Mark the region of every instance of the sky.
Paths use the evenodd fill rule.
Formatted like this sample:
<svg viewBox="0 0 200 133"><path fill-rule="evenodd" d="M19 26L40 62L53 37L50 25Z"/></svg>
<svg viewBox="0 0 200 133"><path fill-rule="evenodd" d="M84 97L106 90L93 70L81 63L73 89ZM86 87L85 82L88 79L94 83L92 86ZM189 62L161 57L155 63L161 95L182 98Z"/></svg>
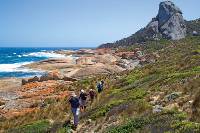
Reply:
<svg viewBox="0 0 200 133"><path fill-rule="evenodd" d="M0 0L0 47L95 47L103 43L112 42L131 35L141 28L147 25L153 17L157 15L159 4L162 0ZM182 9L184 18L190 20L200 18L200 0L172 0L176 5Z"/></svg>

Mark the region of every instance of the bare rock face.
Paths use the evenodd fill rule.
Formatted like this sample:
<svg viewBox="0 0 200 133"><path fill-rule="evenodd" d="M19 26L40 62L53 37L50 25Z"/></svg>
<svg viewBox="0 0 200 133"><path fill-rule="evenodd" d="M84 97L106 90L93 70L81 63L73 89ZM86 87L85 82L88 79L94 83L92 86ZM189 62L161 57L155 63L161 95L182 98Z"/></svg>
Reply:
<svg viewBox="0 0 200 133"><path fill-rule="evenodd" d="M40 77L40 82L51 80L62 80L63 77L62 76L59 71L55 70L50 72L46 74L45 74Z"/></svg>
<svg viewBox="0 0 200 133"><path fill-rule="evenodd" d="M165 24L174 14L182 14L182 11L176 6L175 6L173 2L169 1L164 1L166 2L161 2L159 6L159 11L157 17L157 18L159 22L159 26L161 26Z"/></svg>
<svg viewBox="0 0 200 133"><path fill-rule="evenodd" d="M33 82L38 82L39 81L39 77L35 76L35 77L28 79L28 83Z"/></svg>
<svg viewBox="0 0 200 133"><path fill-rule="evenodd" d="M24 85L28 83L28 79L22 79L22 85Z"/></svg>
<svg viewBox="0 0 200 133"><path fill-rule="evenodd" d="M46 75L42 75L40 78L40 82L51 80L54 80L54 77L50 74L44 74Z"/></svg>
<svg viewBox="0 0 200 133"><path fill-rule="evenodd" d="M99 48L109 48L123 46L128 46L132 45L136 43L143 43L149 40L156 40L162 38L174 40L178 40L186 37L187 32L186 25L190 27L188 28L190 29L194 29L193 26L191 26L190 22L185 21L182 15L182 12L173 2L169 1L163 1L165 2L161 2L159 6L159 10L157 16L151 20L149 24L145 27L141 29L134 34L128 37L117 41L113 43L108 43L100 45ZM196 26L194 26L194 27L198 27Z"/></svg>
<svg viewBox="0 0 200 133"><path fill-rule="evenodd" d="M186 25L182 15L182 11L177 7L175 6L173 2L169 1L164 1L166 2L161 2L159 7L159 11L157 17L152 19L152 21L148 24L146 28L145 28L149 35L154 38L160 36L164 38L174 40L178 40L184 38L185 38L186 34ZM148 31L152 31L154 34L154 35L151 33Z"/></svg>
<svg viewBox="0 0 200 133"><path fill-rule="evenodd" d="M180 39L185 38L186 34L186 25L182 15L182 11L177 7L175 6L173 2L169 1L164 1L166 2L161 2L159 7L159 11L157 17L156 16L158 23L158 27L159 31L162 35L162 37L169 39L175 40L179 40Z"/></svg>
<svg viewBox="0 0 200 133"><path fill-rule="evenodd" d="M158 30L159 24L156 18L153 18L151 22L147 25L147 29L151 30L155 33L159 33L159 28Z"/></svg>
<svg viewBox="0 0 200 133"><path fill-rule="evenodd" d="M197 31L193 31L192 34L194 36L198 36L198 32Z"/></svg>
<svg viewBox="0 0 200 133"><path fill-rule="evenodd" d="M63 79L65 81L73 81L71 82L77 81L77 79L69 77L64 76Z"/></svg>

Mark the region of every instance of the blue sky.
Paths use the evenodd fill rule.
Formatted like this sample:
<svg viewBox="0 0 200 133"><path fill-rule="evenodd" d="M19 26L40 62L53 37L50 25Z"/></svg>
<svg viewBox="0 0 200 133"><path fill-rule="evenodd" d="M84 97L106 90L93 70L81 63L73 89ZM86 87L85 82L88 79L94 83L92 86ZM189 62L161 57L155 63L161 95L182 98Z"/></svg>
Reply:
<svg viewBox="0 0 200 133"><path fill-rule="evenodd" d="M65 47L95 47L102 43L111 42L115 41L128 36L132 34L141 28L147 25L151 18L156 16L159 4L161 0L0 0L0 47ZM184 14L185 19L189 20L197 18L200 18L200 0L173 0L175 4L181 8Z"/></svg>

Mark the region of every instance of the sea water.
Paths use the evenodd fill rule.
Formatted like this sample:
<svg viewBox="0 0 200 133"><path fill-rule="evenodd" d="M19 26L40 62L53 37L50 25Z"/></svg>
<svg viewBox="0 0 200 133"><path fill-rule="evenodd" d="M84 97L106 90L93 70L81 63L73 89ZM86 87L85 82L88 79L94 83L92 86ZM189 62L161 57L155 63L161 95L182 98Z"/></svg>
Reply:
<svg viewBox="0 0 200 133"><path fill-rule="evenodd" d="M66 56L53 52L56 50L76 50L80 48L0 48L0 78L17 77L28 77L37 75L38 76L42 75L45 72L40 70L35 70L28 68L27 68L23 66L34 62L35 62L50 58L63 58Z"/></svg>

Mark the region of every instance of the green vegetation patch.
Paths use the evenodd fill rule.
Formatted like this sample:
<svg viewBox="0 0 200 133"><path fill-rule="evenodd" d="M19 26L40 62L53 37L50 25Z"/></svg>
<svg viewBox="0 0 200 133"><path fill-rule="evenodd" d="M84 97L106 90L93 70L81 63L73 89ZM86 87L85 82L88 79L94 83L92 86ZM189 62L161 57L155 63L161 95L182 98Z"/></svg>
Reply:
<svg viewBox="0 0 200 133"><path fill-rule="evenodd" d="M11 129L7 132L20 133L43 133L48 131L48 130L51 126L50 122L47 120L39 120L41 121L37 121L33 123L17 127L17 128Z"/></svg>
<svg viewBox="0 0 200 133"><path fill-rule="evenodd" d="M144 89L140 88L138 89L134 89L130 91L126 92L127 93L127 97L125 97L126 102L127 101L139 99L145 98L144 97L147 93Z"/></svg>
<svg viewBox="0 0 200 133"><path fill-rule="evenodd" d="M123 100L115 100L117 101L113 101L107 104L106 105L99 108L95 111L96 112L92 114L90 118L94 120L97 118L107 115L105 114L113 107L121 104L125 101Z"/></svg>
<svg viewBox="0 0 200 133"><path fill-rule="evenodd" d="M193 70L183 72L179 72L173 73L168 75L165 81L170 82L168 81L172 82L182 79L186 78L187 77L193 76L199 74L200 72L199 66L192 69Z"/></svg>
<svg viewBox="0 0 200 133"><path fill-rule="evenodd" d="M179 133L194 132L199 132L200 130L200 124L195 123L186 121L186 117L185 113L174 111L165 111L157 114L153 114L146 116L142 116L137 118L131 119L127 122L121 125L113 127L109 127L107 130L107 133L132 133L140 131L143 132L147 131L152 132L175 132Z"/></svg>
<svg viewBox="0 0 200 133"><path fill-rule="evenodd" d="M102 106L97 108L94 112L94 113L91 114L90 118L94 120L97 118L104 116L106 116L106 112L107 114L112 108L120 105L123 104L134 102L136 99L136 103L138 99L142 99L147 94L145 90L143 89L136 89L125 91L119 91L117 88L117 91L113 91L116 93L114 93L114 97L109 100L109 102L106 102L108 103ZM145 106L146 109L147 104L144 104L143 100L141 103L141 100L138 104L138 106L140 102L141 104L141 105Z"/></svg>
<svg viewBox="0 0 200 133"><path fill-rule="evenodd" d="M128 83L132 83L139 79L143 76L143 74L140 70L136 70L132 72L125 78L127 82Z"/></svg>
<svg viewBox="0 0 200 133"><path fill-rule="evenodd" d="M57 133L71 133L71 128L69 127L65 127L58 129Z"/></svg>
<svg viewBox="0 0 200 133"><path fill-rule="evenodd" d="M175 130L176 133L187 133L194 132L196 133L200 132L200 124L198 123L186 121L176 121L178 122L174 122L171 127Z"/></svg>

